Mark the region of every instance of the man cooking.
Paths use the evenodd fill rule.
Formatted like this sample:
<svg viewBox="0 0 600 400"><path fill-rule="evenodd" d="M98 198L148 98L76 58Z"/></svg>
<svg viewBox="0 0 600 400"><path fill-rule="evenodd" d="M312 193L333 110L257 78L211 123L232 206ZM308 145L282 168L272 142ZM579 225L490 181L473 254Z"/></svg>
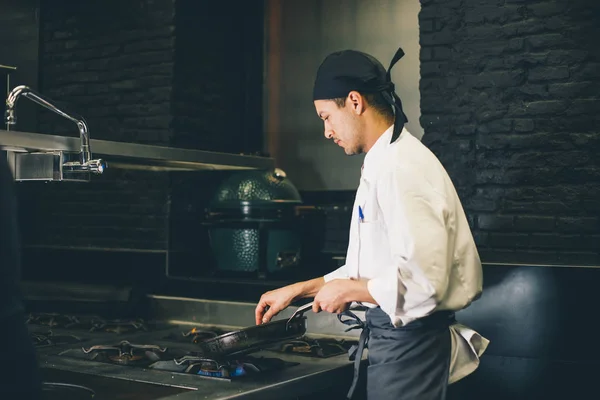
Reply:
<svg viewBox="0 0 600 400"><path fill-rule="evenodd" d="M442 165L432 152L403 127L407 121L390 76L390 70L404 54L399 48L387 71L373 56L353 50L335 52L326 57L318 69L313 91L313 99L317 114L324 122L324 135L344 150L347 155L366 153L353 210L346 264L325 276L287 286L262 295L255 311L257 324L266 322L297 299L314 296L313 311L335 312L345 324L350 316L363 329L355 359L355 379L348 395L351 399L357 381L358 367L363 348L368 344L367 397L376 400L396 399L445 400L447 386L474 371L488 343L486 339L456 321L453 313L469 305L482 294L482 269L479 257L462 205L451 180ZM366 325L348 310L350 305L366 306Z"/></svg>

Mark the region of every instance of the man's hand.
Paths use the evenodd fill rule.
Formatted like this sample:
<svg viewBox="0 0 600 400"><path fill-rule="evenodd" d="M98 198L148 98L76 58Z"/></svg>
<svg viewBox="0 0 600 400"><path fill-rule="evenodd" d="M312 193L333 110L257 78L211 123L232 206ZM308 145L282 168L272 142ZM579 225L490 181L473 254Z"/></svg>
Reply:
<svg viewBox="0 0 600 400"><path fill-rule="evenodd" d="M324 284L323 276L306 281L300 282L271 291L264 293L261 297L255 310L255 317L257 325L268 322L281 311L288 307L292 301L300 298L309 297L314 297Z"/></svg>
<svg viewBox="0 0 600 400"><path fill-rule="evenodd" d="M334 279L324 285L314 298L313 307L313 312L318 312L321 310L336 314L345 311L349 306L351 302L347 299L349 285L352 281L345 279Z"/></svg>
<svg viewBox="0 0 600 400"><path fill-rule="evenodd" d="M257 325L268 322L277 314L289 306L292 301L299 295L296 285L289 285L276 290L267 292L262 295L255 310L255 317Z"/></svg>
<svg viewBox="0 0 600 400"><path fill-rule="evenodd" d="M352 302L368 302L373 304L377 304L369 292L367 286L367 280L343 279L334 279L323 286L314 298L313 307L313 312L318 312L321 310L336 314L347 310Z"/></svg>

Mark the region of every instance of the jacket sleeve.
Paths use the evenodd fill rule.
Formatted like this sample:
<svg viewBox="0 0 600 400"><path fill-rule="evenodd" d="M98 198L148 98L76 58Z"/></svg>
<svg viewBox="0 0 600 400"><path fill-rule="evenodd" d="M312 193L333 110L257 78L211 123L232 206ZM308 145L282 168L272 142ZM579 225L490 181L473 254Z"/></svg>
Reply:
<svg viewBox="0 0 600 400"><path fill-rule="evenodd" d="M324 275L323 277L326 283L332 280L337 279L349 279L346 264L344 264L335 270L329 273Z"/></svg>
<svg viewBox="0 0 600 400"><path fill-rule="evenodd" d="M444 196L434 190L431 184L417 171L396 169L386 173L378 179L377 194L381 215L391 250L391 265L382 267L382 274L368 281L368 289L371 295L385 312L392 317L392 323L396 326L402 325L404 320L409 320L429 314L444 297L448 286L452 257L449 252L447 224L448 210Z"/></svg>

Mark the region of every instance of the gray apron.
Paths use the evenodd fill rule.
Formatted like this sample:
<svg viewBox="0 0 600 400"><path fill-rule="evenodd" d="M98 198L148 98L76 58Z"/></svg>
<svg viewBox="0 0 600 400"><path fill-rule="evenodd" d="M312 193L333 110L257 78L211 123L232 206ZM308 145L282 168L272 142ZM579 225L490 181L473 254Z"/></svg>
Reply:
<svg viewBox="0 0 600 400"><path fill-rule="evenodd" d="M366 372L367 399L372 400L440 400L446 399L451 349L451 340L449 327L454 321L454 313L445 311L437 312L398 328L394 328L388 315L378 307L366 310L366 324L350 311L346 311L338 315L338 320L347 325L352 325L349 329L362 329L358 344L349 350L350 360L354 361L354 379L347 396L348 400L352 398L359 378L360 363L364 349L368 347L368 357L369 365Z"/></svg>

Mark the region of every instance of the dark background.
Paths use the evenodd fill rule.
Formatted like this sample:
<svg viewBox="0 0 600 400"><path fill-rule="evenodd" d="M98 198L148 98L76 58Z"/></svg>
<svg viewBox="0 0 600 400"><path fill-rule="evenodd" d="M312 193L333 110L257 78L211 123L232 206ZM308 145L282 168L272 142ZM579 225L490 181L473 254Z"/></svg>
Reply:
<svg viewBox="0 0 600 400"><path fill-rule="evenodd" d="M422 1L419 22L421 33L421 124L425 130L423 141L440 157L456 185L468 215L484 262L584 265L599 265L600 232L599 97L598 4L581 1L553 0L535 1ZM185 0L160 0L84 2L64 0L5 2L0 50L8 58L3 63L20 67L12 82L31 85L51 98L66 103L86 117L92 138L240 153L262 152L263 146L262 118L264 6L262 1L247 1L233 13L229 3ZM227 173L170 174L161 172L110 170L90 184L76 185L29 183L19 185L24 244L29 255L57 261L72 253L91 261L99 257L89 249L119 251L110 264L143 264L146 270L161 270L170 235L177 235L179 249L193 243L198 268L204 268L201 258L207 259L206 236L198 225L211 192ZM23 101L19 129L73 136L78 134L72 123ZM306 204L351 204L353 192L304 192ZM346 226L342 224L336 237L344 238Z"/></svg>
<svg viewBox="0 0 600 400"><path fill-rule="evenodd" d="M422 141L438 155L451 176L462 199L484 263L484 297L460 315L462 320L493 341L477 373L452 389L486 398L545 398L551 395L584 399L599 371L597 340L597 272L600 265L600 88L599 3L580 0L422 0L419 18L421 50L421 124L426 132ZM263 150L263 1L248 1L237 4L199 0L4 1L0 18L0 63L18 66L12 85L26 84L70 106L86 117L92 138L239 153L255 153ZM255 301L263 291L286 282L165 279L166 261L183 279L214 267L206 233L201 224L211 194L227 173L171 173L109 169L90 184L49 184L29 182L18 184L25 280L68 281L138 286L145 289L184 296ZM74 125L25 101L19 107L19 130L77 136ZM351 204L353 192L303 192L305 204ZM343 214L328 226L332 246L343 255L348 223ZM315 276L332 269L332 264L305 265L305 276Z"/></svg>
<svg viewBox="0 0 600 400"><path fill-rule="evenodd" d="M421 33L421 123L425 131L424 142L439 156L455 182L468 214L484 261L598 265L600 244L600 162L598 155L600 148L600 49L598 42L600 16L597 2L575 0L517 1L452 1L423 1L419 18Z"/></svg>

